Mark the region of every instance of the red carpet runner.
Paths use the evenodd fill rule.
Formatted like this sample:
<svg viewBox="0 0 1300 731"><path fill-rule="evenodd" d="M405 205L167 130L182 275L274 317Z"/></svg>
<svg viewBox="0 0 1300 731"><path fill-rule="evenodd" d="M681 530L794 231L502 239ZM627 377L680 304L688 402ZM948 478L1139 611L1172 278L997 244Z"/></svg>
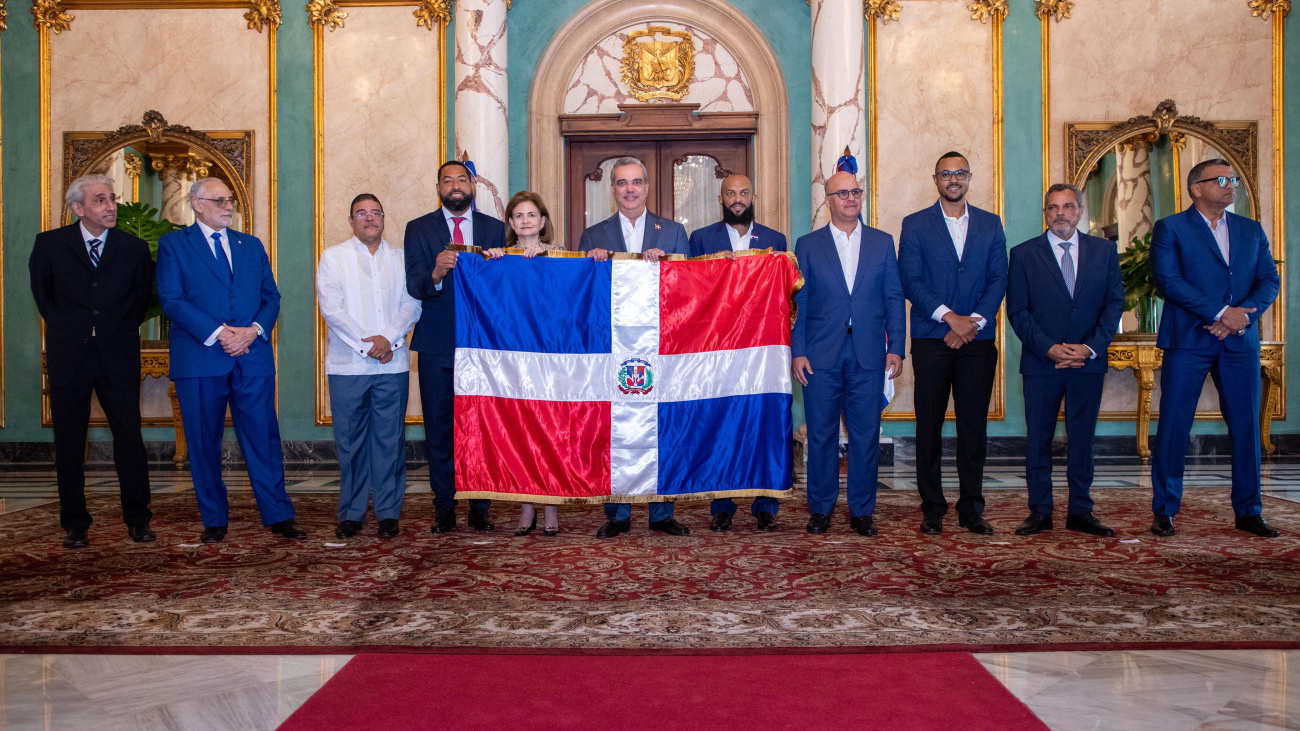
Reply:
<svg viewBox="0 0 1300 731"><path fill-rule="evenodd" d="M315 731L319 729L590 729L709 729L713 731L811 728L823 731L838 729L946 729L1010 731L1047 728L968 653L915 654L670 656L656 655L585 656L360 654L349 662L279 728L283 731Z"/></svg>

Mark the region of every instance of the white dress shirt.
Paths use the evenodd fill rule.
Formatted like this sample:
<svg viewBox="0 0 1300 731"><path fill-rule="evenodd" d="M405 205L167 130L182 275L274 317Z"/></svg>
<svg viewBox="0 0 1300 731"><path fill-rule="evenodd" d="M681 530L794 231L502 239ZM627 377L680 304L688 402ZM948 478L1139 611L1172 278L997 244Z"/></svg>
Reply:
<svg viewBox="0 0 1300 731"><path fill-rule="evenodd" d="M1080 252L1079 246L1080 240L1079 231L1075 229L1070 240L1062 239L1049 229L1047 233L1048 240L1058 265L1062 270L1062 276L1064 276L1063 258L1065 251L1062 247L1062 243L1071 243L1070 252L1074 265L1075 279L1077 288L1079 268ZM1089 347L1090 354L1090 359L1096 358L1096 352Z"/></svg>
<svg viewBox="0 0 1300 731"><path fill-rule="evenodd" d="M851 294L853 290L861 245L862 224L859 220L852 232L847 234L831 223L830 228L844 274L847 287Z"/></svg>
<svg viewBox="0 0 1300 731"><path fill-rule="evenodd" d="M1230 252L1229 229L1226 216L1226 211L1222 214L1216 225L1207 218L1197 209L1202 218L1210 229L1213 236L1223 257L1225 262L1230 262ZM1220 319L1222 315L1226 310L1228 306L1224 306L1215 316L1216 321Z"/></svg>
<svg viewBox="0 0 1300 731"><path fill-rule="evenodd" d="M233 260L231 252L228 229L215 230L209 227L201 221L196 221L215 261L216 255L215 243L212 238L213 233L220 233L220 239L227 263L231 268L233 274ZM205 346L210 346L217 342L218 337L224 328L224 325L217 328L204 343ZM254 321L253 325L257 330L259 335L265 340L267 336L261 325Z"/></svg>
<svg viewBox="0 0 1300 731"><path fill-rule="evenodd" d="M421 315L421 304L407 292L403 252L382 241L373 256L364 243L355 237L323 251L316 275L318 304L329 331L326 373L330 375L368 375L409 372L409 351L405 347L405 336ZM375 335L384 336L392 345L393 357L386 365L367 356L372 344L361 339Z"/></svg>
<svg viewBox="0 0 1300 731"><path fill-rule="evenodd" d="M460 228L464 241L464 245L473 245L473 211L472 208L459 217L464 218L460 223ZM449 241L454 243L454 239L456 227L456 223L453 218L458 217L450 211L446 206L442 206L441 209L448 226L450 236ZM435 291L441 291L443 287L443 281L440 280L435 286Z"/></svg>
<svg viewBox="0 0 1300 731"><path fill-rule="evenodd" d="M751 248L753 229L752 222L743 235L737 233L734 227L730 225L725 225L732 251L747 250Z"/></svg>
<svg viewBox="0 0 1300 731"><path fill-rule="evenodd" d="M958 260L962 260L969 226L969 205L964 203L963 214L958 217L951 217L944 213L943 217L953 243ZM932 319L938 322L942 322L944 316L952 310L941 303L931 315ZM972 313L971 317L976 319L977 328L982 330L987 321L977 313Z"/></svg>
<svg viewBox="0 0 1300 731"><path fill-rule="evenodd" d="M645 210L636 221L629 220L621 211L617 214L620 221L622 233L627 252L642 253L647 217Z"/></svg>

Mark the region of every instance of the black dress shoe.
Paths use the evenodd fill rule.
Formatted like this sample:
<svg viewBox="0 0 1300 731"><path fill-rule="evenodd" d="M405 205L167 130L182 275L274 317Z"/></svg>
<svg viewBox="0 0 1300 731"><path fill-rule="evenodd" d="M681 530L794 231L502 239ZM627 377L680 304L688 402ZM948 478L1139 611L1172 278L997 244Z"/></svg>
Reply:
<svg viewBox="0 0 1300 731"><path fill-rule="evenodd" d="M1084 515L1067 514L1066 530L1083 532L1091 535L1103 537L1116 537L1116 532L1103 524L1090 512Z"/></svg>
<svg viewBox="0 0 1300 731"><path fill-rule="evenodd" d="M1151 531L1154 535L1162 537L1169 537L1175 535L1176 531L1173 522L1172 517L1158 514L1154 516Z"/></svg>
<svg viewBox="0 0 1300 731"><path fill-rule="evenodd" d="M487 509L477 510L471 509L467 519L467 524L476 531L493 531L495 527L494 523L490 519Z"/></svg>
<svg viewBox="0 0 1300 731"><path fill-rule="evenodd" d="M1274 538L1280 536L1280 532L1274 529L1260 516L1256 515L1252 516L1240 516L1235 519L1235 527L1239 530L1245 531L1261 537Z"/></svg>
<svg viewBox="0 0 1300 731"><path fill-rule="evenodd" d="M307 538L307 533L298 527L293 519L273 523L270 527L273 534L280 535L286 538L297 540L301 540Z"/></svg>
<svg viewBox="0 0 1300 731"><path fill-rule="evenodd" d="M978 514L961 517L959 517L959 526L965 528L970 532L979 535L991 535L995 532L993 526L986 521L982 516Z"/></svg>
<svg viewBox="0 0 1300 731"><path fill-rule="evenodd" d="M859 516L850 518L850 527L860 535L868 537L872 537L878 535L878 530L875 524L872 516Z"/></svg>
<svg viewBox="0 0 1300 731"><path fill-rule="evenodd" d="M151 529L148 522L146 522L127 527L127 534L134 542L141 543L156 542L156 535Z"/></svg>
<svg viewBox="0 0 1300 731"><path fill-rule="evenodd" d="M1045 530L1051 530L1054 528L1051 514L1031 511L1030 515L1014 531L1015 535L1024 536L1035 535Z"/></svg>
<svg viewBox="0 0 1300 731"><path fill-rule="evenodd" d="M455 530L456 522L456 514L453 508L437 509L435 520L431 528L431 533L436 534L453 532Z"/></svg>
<svg viewBox="0 0 1300 731"><path fill-rule="evenodd" d="M725 512L721 512L713 515L709 527L711 531L718 532L722 532L729 531L732 526L732 514Z"/></svg>
<svg viewBox="0 0 1300 731"><path fill-rule="evenodd" d="M67 549L78 549L85 548L89 545L87 531L86 529L72 529L67 532L62 546Z"/></svg>
<svg viewBox="0 0 1300 731"><path fill-rule="evenodd" d="M341 539L346 539L354 537L359 534L362 529L362 523L357 521L345 520L339 523L335 532L336 538Z"/></svg>
<svg viewBox="0 0 1300 731"><path fill-rule="evenodd" d="M774 532L778 530L776 517L773 513L767 512L760 512L757 517L757 530L767 532Z"/></svg>
<svg viewBox="0 0 1300 731"><path fill-rule="evenodd" d="M690 533L689 528L673 518L659 521L653 521L648 524L651 531L659 532L674 536L684 536Z"/></svg>
<svg viewBox="0 0 1300 731"><path fill-rule="evenodd" d="M535 513L529 526L517 528L514 534L517 537L521 537L529 535L536 528L537 522L537 517Z"/></svg>
<svg viewBox="0 0 1300 731"><path fill-rule="evenodd" d="M826 514L812 514L807 524L806 529L807 533L820 535L826 533L830 526L831 522L830 516Z"/></svg>
<svg viewBox="0 0 1300 731"><path fill-rule="evenodd" d="M923 534L930 535L940 535L943 531L942 516L938 515L926 515L923 519L920 526L920 530Z"/></svg>
<svg viewBox="0 0 1300 731"><path fill-rule="evenodd" d="M205 526L200 536L201 543L211 543L220 542L225 539L227 532L227 526L224 525L220 526Z"/></svg>
<svg viewBox="0 0 1300 731"><path fill-rule="evenodd" d="M600 539L611 538L615 537L622 533L630 532L630 521L607 520L597 531L596 537Z"/></svg>
<svg viewBox="0 0 1300 731"><path fill-rule="evenodd" d="M384 539L396 537L400 534L400 528L398 519L383 519L379 521L378 530L378 537Z"/></svg>

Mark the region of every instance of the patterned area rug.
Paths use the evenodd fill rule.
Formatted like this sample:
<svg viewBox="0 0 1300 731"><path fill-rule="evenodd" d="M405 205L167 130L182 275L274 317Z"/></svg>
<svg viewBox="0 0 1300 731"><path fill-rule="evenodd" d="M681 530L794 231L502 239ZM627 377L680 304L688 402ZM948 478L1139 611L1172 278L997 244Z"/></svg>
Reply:
<svg viewBox="0 0 1300 731"><path fill-rule="evenodd" d="M843 508L825 537L805 534L806 508L787 502L780 533L758 533L744 503L731 533L709 533L707 503L680 505L677 514L694 532L677 539L646 531L644 507L634 508L634 532L606 542L593 537L604 516L596 507L561 508L562 535L514 538L515 506L494 505L496 533L474 533L462 524L454 535L431 536L432 509L424 495L408 498L402 537L380 542L370 521L363 536L333 546L334 495L294 495L309 540L291 543L260 527L250 494L232 495L231 533L223 544L198 545L199 520L192 495L154 495L156 544L136 545L126 538L114 496L90 498L96 521L88 550L66 552L56 538L57 505L0 516L0 645L12 648L265 648L270 651L354 648L472 648L705 650L906 646L1038 647L1089 644L1300 642L1300 505L1267 498L1264 513L1285 535L1270 541L1233 530L1227 489L1190 489L1172 540L1150 535L1149 494L1138 490L1098 490L1097 514L1121 535L1102 540L1062 529L1025 539L1010 533L1026 513L1023 492L990 492L985 513L999 532L984 538L959 530L952 514L941 537L922 536L915 495L882 491L878 507L881 536L868 540L849 531Z"/></svg>

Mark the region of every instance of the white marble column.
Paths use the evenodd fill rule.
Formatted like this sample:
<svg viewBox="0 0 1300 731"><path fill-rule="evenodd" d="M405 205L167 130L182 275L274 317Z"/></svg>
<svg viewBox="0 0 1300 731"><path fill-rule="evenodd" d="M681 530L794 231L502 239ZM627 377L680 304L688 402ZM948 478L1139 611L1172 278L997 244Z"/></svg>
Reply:
<svg viewBox="0 0 1300 731"><path fill-rule="evenodd" d="M193 222L193 212L188 201L189 189L195 179L183 169L169 166L158 172L162 185L162 204L160 212L161 217L178 224L187 225Z"/></svg>
<svg viewBox="0 0 1300 731"><path fill-rule="evenodd" d="M1121 251L1127 248L1135 237L1141 238L1153 229L1153 208L1150 161L1151 145L1143 141L1135 141L1117 148L1116 197L1116 218L1118 225L1118 243Z"/></svg>
<svg viewBox="0 0 1300 731"><path fill-rule="evenodd" d="M503 219L505 204L510 197L508 175L507 63L506 0L459 0L455 4L455 157L460 160L464 152L474 164L478 175L477 200L479 210ZM554 201L550 205L562 205L563 201Z"/></svg>
<svg viewBox="0 0 1300 731"><path fill-rule="evenodd" d="M835 171L836 163L847 145L859 166L858 177L865 178L865 153L867 136L866 101L865 30L862 2L858 0L812 0L812 185L812 228L822 227L829 219L825 207L824 183Z"/></svg>

